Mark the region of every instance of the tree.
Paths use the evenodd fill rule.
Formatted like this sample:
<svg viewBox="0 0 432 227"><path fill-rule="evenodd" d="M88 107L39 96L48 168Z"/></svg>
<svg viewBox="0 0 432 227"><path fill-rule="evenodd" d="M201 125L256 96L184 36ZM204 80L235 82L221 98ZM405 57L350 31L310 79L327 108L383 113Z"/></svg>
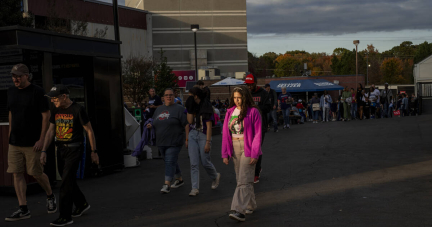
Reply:
<svg viewBox="0 0 432 227"><path fill-rule="evenodd" d="M333 55L340 56L341 56L346 52L350 52L348 49L344 48L335 48L333 52Z"/></svg>
<svg viewBox="0 0 432 227"><path fill-rule="evenodd" d="M416 47L411 41L404 41L398 46L396 46L389 50L382 53L384 57L398 57L402 59L412 58L415 53Z"/></svg>
<svg viewBox="0 0 432 227"><path fill-rule="evenodd" d="M24 18L23 13L22 0L1 0L0 7L0 27L7 26L18 25L27 27L31 27L33 22L33 16L34 15L30 14Z"/></svg>
<svg viewBox="0 0 432 227"><path fill-rule="evenodd" d="M426 40L424 43L419 44L416 50L414 58L414 64L416 64L420 62L431 55L432 55L432 43L429 44Z"/></svg>
<svg viewBox="0 0 432 227"><path fill-rule="evenodd" d="M163 96L165 89L170 88L174 89L174 90L178 88L178 79L176 75L172 73L172 68L168 66L167 62L167 58L164 56L164 52L161 48L160 55L160 57L158 63L154 65L153 71L155 76L154 81L154 86L155 84L157 94L161 97Z"/></svg>
<svg viewBox="0 0 432 227"><path fill-rule="evenodd" d="M153 78L152 73L153 67L153 63L151 60L140 57L132 57L131 57L122 62L123 66L122 68L123 72L123 85L124 95L128 98L130 102L135 103L141 103L147 96L149 90L153 85Z"/></svg>
<svg viewBox="0 0 432 227"><path fill-rule="evenodd" d="M339 58L335 55L334 54L331 60L331 70L334 76L335 75L341 75L341 66Z"/></svg>
<svg viewBox="0 0 432 227"><path fill-rule="evenodd" d="M257 72L259 67L258 62L259 60L255 53L248 52L248 71L253 74L256 75Z"/></svg>
<svg viewBox="0 0 432 227"><path fill-rule="evenodd" d="M381 65L381 71L383 75L383 81L387 82L391 84L400 84L404 83L404 79L402 75L403 69L403 61L398 58L388 58L383 61Z"/></svg>

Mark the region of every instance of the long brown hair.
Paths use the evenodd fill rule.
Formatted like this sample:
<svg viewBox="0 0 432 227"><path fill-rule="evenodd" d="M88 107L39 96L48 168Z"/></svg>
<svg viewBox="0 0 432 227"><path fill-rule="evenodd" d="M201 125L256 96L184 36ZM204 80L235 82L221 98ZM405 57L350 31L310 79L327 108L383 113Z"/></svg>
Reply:
<svg viewBox="0 0 432 227"><path fill-rule="evenodd" d="M246 116L248 107L249 108L255 108L259 110L258 106L257 106L253 100L251 93L247 87L245 86L238 86L234 88L231 94L230 100L230 104L229 108L231 108L236 105L234 101L234 93L237 92L241 94L242 101L240 114L239 115L239 122L242 122Z"/></svg>

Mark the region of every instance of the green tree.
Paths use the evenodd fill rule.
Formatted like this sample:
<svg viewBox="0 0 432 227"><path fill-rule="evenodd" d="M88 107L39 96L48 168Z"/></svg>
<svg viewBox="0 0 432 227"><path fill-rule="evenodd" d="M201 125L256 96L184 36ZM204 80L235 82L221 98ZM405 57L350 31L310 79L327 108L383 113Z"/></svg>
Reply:
<svg viewBox="0 0 432 227"><path fill-rule="evenodd" d="M258 71L259 67L259 58L254 53L248 52L248 71L253 74L256 75Z"/></svg>
<svg viewBox="0 0 432 227"><path fill-rule="evenodd" d="M383 81L387 82L391 84L400 84L405 82L404 79L402 75L403 69L403 61L397 58L389 58L385 60L384 60L381 65L381 71L383 75Z"/></svg>
<svg viewBox="0 0 432 227"><path fill-rule="evenodd" d="M122 62L123 78L123 85L124 95L128 98L130 102L135 103L141 103L147 96L149 90L153 85L153 77L152 73L153 67L153 61L146 59L143 57L130 57Z"/></svg>
<svg viewBox="0 0 432 227"><path fill-rule="evenodd" d="M432 43L428 43L426 40L424 43L419 44L416 50L414 58L414 64L416 64L420 62L431 55L432 55Z"/></svg>
<svg viewBox="0 0 432 227"><path fill-rule="evenodd" d="M333 52L333 55L340 56L342 56L344 53L349 52L350 52L348 49L344 48L335 48Z"/></svg>
<svg viewBox="0 0 432 227"><path fill-rule="evenodd" d="M159 61L155 64L153 69L154 73L154 86L155 84L157 94L161 97L162 97L165 90L165 89L170 88L174 89L174 90L178 88L178 83L177 85L178 80L177 76L173 73L172 72L172 68L168 66L167 62L167 58L164 56L164 52L161 48Z"/></svg>
<svg viewBox="0 0 432 227"><path fill-rule="evenodd" d="M30 13L28 16L24 17L22 4L22 0L1 0L0 3L0 27L7 26L18 25L22 26L31 27L33 22L33 17Z"/></svg>
<svg viewBox="0 0 432 227"><path fill-rule="evenodd" d="M389 50L382 53L383 57L397 57L402 59L406 59L411 58L413 57L415 53L416 47L411 41L404 41L398 46L396 46Z"/></svg>
<svg viewBox="0 0 432 227"><path fill-rule="evenodd" d="M295 51L288 51L284 54L297 55L298 54L309 55L309 53L303 50L304 51L297 50L293 50Z"/></svg>
<svg viewBox="0 0 432 227"><path fill-rule="evenodd" d="M335 55L334 54L331 60L332 64L331 63L331 67L333 75L341 75L341 67L339 58Z"/></svg>

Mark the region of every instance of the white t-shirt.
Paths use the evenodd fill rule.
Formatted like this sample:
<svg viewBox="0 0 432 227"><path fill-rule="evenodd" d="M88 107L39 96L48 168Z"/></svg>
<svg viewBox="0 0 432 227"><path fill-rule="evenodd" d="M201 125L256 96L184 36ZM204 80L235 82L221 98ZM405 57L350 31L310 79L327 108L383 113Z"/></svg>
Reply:
<svg viewBox="0 0 432 227"><path fill-rule="evenodd" d="M373 92L373 95L377 98L376 102L379 102L380 100L380 91L377 89L376 88ZM371 95L372 97L372 92Z"/></svg>
<svg viewBox="0 0 432 227"><path fill-rule="evenodd" d="M229 129L231 132L233 138L243 138L244 136L244 127L243 122L239 122L238 119L239 113L240 115L240 110L237 108L234 110L229 121Z"/></svg>
<svg viewBox="0 0 432 227"><path fill-rule="evenodd" d="M220 114L220 112L218 108L214 108L215 113L217 114L219 118L221 117Z"/></svg>

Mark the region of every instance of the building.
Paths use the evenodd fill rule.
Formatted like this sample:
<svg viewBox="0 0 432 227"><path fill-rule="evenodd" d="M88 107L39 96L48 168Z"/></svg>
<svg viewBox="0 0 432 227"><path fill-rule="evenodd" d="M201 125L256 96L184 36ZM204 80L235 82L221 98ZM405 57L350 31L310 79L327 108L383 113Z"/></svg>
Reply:
<svg viewBox="0 0 432 227"><path fill-rule="evenodd" d="M416 93L422 93L418 95L427 96L431 96L432 98L432 55L417 64L414 65L413 73L414 77L414 83L416 86Z"/></svg>
<svg viewBox="0 0 432 227"><path fill-rule="evenodd" d="M66 23L70 23L71 31L76 26L74 22L81 21L87 22L87 28L85 33L80 35L91 37L95 37L113 40L115 39L114 32L114 25L112 4L106 1L86 0L23 0L24 11L32 13L35 17L35 28L44 28L49 20L48 18L57 17L60 22L62 20ZM152 58L152 43L151 20L151 14L143 10L124 6L126 0L119 0L119 29L121 45L121 53L124 59L133 56L141 56L147 58ZM107 33L102 37L99 35L102 33L97 34L97 31L104 31Z"/></svg>
<svg viewBox="0 0 432 227"><path fill-rule="evenodd" d="M234 77L236 72L248 72L247 31L246 0L190 0L186 1L176 0L126 0L125 3L127 7L134 7L151 12L152 18L153 56L159 56L162 49L169 65L175 70L186 70L195 69L194 39L194 35L191 29L191 24L199 24L200 29L197 33L198 64L198 68L212 69L216 68L220 70L220 75Z"/></svg>
<svg viewBox="0 0 432 227"><path fill-rule="evenodd" d="M420 100L420 112L428 113L432 113L432 55L415 65L413 71L414 78L415 92Z"/></svg>

